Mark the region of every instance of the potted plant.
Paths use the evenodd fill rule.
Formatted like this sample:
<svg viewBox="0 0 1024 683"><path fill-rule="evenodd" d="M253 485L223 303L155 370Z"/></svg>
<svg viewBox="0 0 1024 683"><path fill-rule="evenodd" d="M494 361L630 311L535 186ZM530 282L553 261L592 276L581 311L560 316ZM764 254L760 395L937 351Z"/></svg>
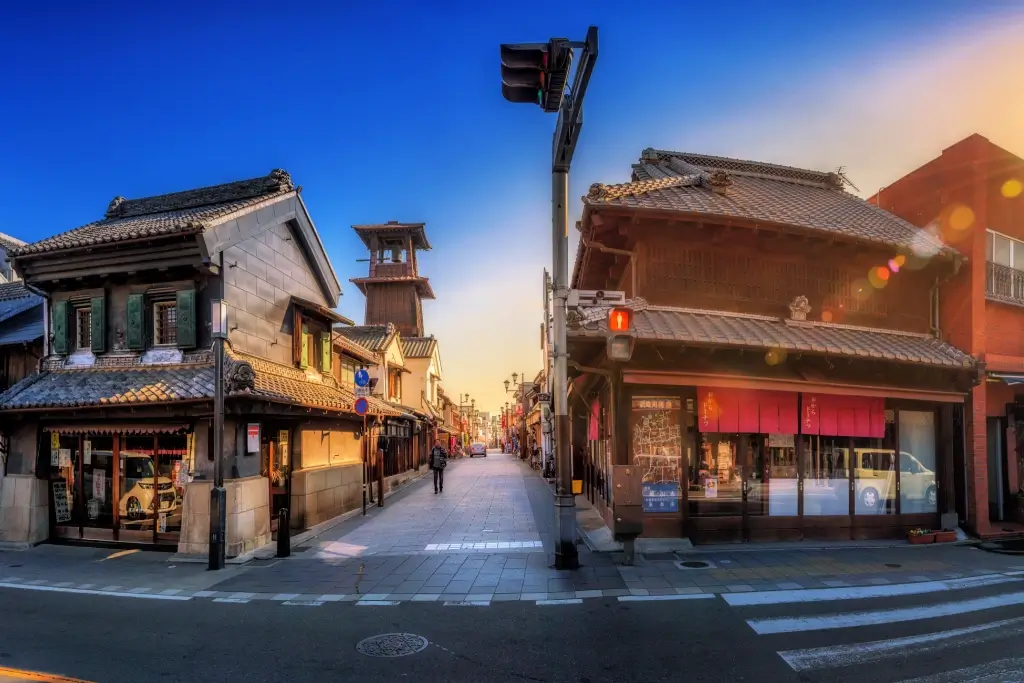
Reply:
<svg viewBox="0 0 1024 683"><path fill-rule="evenodd" d="M916 528L910 530L908 533L908 541L912 544L929 544L935 542L935 534L931 529Z"/></svg>
<svg viewBox="0 0 1024 683"><path fill-rule="evenodd" d="M935 532L935 543L944 543L955 542L957 539L957 534L955 530L943 530Z"/></svg>

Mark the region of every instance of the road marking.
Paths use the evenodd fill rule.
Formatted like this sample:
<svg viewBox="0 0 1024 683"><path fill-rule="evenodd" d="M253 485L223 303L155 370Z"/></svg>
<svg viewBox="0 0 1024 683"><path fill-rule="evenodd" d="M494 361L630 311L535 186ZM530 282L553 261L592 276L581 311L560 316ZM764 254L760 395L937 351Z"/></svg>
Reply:
<svg viewBox="0 0 1024 683"><path fill-rule="evenodd" d="M913 648L913 655L918 656L931 652L946 650L949 646L948 641L955 638L957 648L980 643L998 637L1004 637L1024 632L1024 616L968 627L893 639L777 652L795 671L845 667L870 663L885 659L898 652Z"/></svg>
<svg viewBox="0 0 1024 683"><path fill-rule="evenodd" d="M212 602L219 603L244 604L250 603L250 599L240 598L215 598Z"/></svg>
<svg viewBox="0 0 1024 683"><path fill-rule="evenodd" d="M538 600L534 603L539 606L556 605L577 604L581 604L584 600L577 598L571 599L558 599Z"/></svg>
<svg viewBox="0 0 1024 683"><path fill-rule="evenodd" d="M360 606L392 606L400 604L400 601L380 600L359 600L354 603L355 605Z"/></svg>
<svg viewBox="0 0 1024 683"><path fill-rule="evenodd" d="M1024 680L1024 658L1008 658L1000 660L957 670L903 680L899 683L1001 683Z"/></svg>
<svg viewBox="0 0 1024 683"><path fill-rule="evenodd" d="M662 601L690 600L697 599L714 599L717 595L708 593L709 594L699 593L701 594L665 595L639 595L619 596L618 601L623 602Z"/></svg>
<svg viewBox="0 0 1024 683"><path fill-rule="evenodd" d="M1024 592L984 597L964 601L941 603L932 605L871 611L854 612L830 615L791 618L785 617L746 620L749 626L758 634L771 634L849 628L886 623L896 623L928 619L963 614L997 608L1024 604Z"/></svg>
<svg viewBox="0 0 1024 683"><path fill-rule="evenodd" d="M78 588L62 588L58 587L27 584L18 584L2 582L0 588L11 588L15 589L78 594L111 596L144 599L186 601L192 599L188 596L151 594L82 589Z"/></svg>
<svg viewBox="0 0 1024 683"><path fill-rule="evenodd" d="M490 606L490 601L477 600L473 601L465 600L467 601L448 601L444 602L444 606L458 606L481 607Z"/></svg>
<svg viewBox="0 0 1024 683"><path fill-rule="evenodd" d="M298 597L301 594L285 593L273 595L270 599L274 601L288 601Z"/></svg>
<svg viewBox="0 0 1024 683"><path fill-rule="evenodd" d="M282 603L285 605L294 606L304 606L315 607L322 606L325 602L317 600L305 601L293 601L289 600Z"/></svg>
<svg viewBox="0 0 1024 683"><path fill-rule="evenodd" d="M942 581L930 581L913 583L820 589L786 590L723 594L723 598L730 606L748 606L875 598L911 595L942 591L959 590L1017 582L1022 579L1008 577L1001 574L987 575Z"/></svg>

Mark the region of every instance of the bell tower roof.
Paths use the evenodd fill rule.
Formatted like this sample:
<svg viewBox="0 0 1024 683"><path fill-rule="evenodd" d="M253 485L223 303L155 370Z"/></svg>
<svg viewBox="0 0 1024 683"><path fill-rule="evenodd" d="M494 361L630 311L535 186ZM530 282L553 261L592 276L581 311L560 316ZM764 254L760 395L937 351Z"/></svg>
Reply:
<svg viewBox="0 0 1024 683"><path fill-rule="evenodd" d="M368 249L373 249L373 235L381 239L411 237L413 250L431 250L431 246L427 238L424 223L404 223L396 221L390 221L383 224L356 225L352 226Z"/></svg>

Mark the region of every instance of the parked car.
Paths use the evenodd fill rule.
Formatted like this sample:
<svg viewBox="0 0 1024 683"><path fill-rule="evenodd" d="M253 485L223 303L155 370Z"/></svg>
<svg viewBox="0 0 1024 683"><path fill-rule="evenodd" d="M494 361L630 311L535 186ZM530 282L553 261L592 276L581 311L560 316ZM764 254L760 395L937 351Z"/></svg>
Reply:
<svg viewBox="0 0 1024 683"><path fill-rule="evenodd" d="M131 452L122 452L122 470L125 482L126 493L122 494L120 501L120 516L135 521L152 516L154 495L159 495L159 513L170 513L177 509L178 497L171 479L167 477L157 477L152 459L148 454ZM154 493L154 483L159 489Z"/></svg>
<svg viewBox="0 0 1024 683"><path fill-rule="evenodd" d="M481 442L473 442L470 447L470 458L479 455L486 457L487 453L487 449L485 444Z"/></svg>

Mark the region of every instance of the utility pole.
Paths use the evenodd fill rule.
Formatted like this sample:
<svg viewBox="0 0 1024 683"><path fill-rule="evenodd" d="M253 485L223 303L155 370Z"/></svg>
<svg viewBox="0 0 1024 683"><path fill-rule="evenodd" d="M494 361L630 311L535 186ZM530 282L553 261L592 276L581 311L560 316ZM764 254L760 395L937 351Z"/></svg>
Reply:
<svg viewBox="0 0 1024 683"><path fill-rule="evenodd" d="M567 344L566 323L568 287L568 175L583 121L583 101L598 54L598 30L591 26L583 43L551 38L547 43L501 45L502 77L502 94L509 102L538 104L546 113L558 112L552 147L552 241L553 355L552 389L555 418L555 443L557 478L555 503L557 536L555 551L556 569L576 569L579 565L576 545L575 506L572 484L569 417L567 407ZM565 92L575 48L581 49L580 58L570 90Z"/></svg>

